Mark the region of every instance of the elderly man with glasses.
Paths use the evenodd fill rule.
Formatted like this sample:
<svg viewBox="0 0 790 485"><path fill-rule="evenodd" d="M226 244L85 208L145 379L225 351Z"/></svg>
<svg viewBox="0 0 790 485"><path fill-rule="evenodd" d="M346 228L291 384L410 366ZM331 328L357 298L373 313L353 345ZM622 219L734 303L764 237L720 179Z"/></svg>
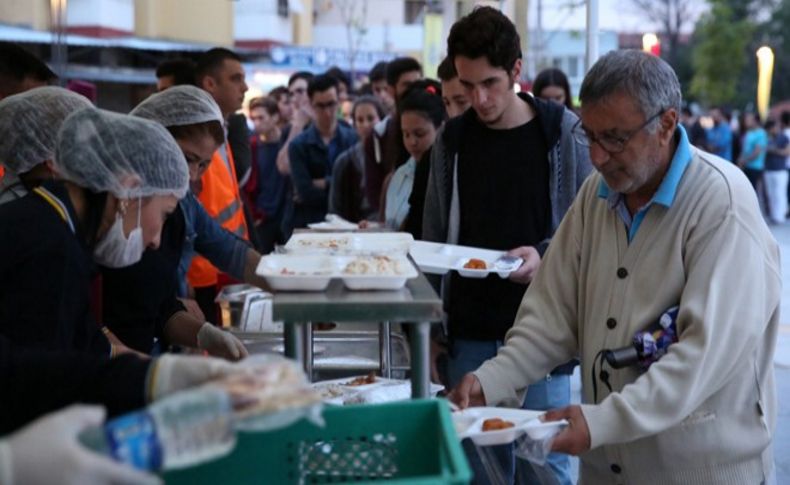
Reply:
<svg viewBox="0 0 790 485"><path fill-rule="evenodd" d="M777 414L772 359L778 326L781 279L778 248L762 217L750 183L734 165L691 146L679 121L681 90L675 73L663 60L640 51L611 51L594 65L581 86L581 120L576 127L577 142L589 145L591 160L598 173L588 178L553 238L538 273L521 304L517 320L498 355L467 376L450 395L460 406L516 403L519 392L556 365L578 354L582 360L583 404L548 412L546 420L566 419L570 423L553 441L552 450L580 455L581 483L679 483L712 484L775 483L772 444ZM634 345L634 335L655 328L660 317L676 306L676 339L661 358L649 364L613 368L605 352Z"/></svg>

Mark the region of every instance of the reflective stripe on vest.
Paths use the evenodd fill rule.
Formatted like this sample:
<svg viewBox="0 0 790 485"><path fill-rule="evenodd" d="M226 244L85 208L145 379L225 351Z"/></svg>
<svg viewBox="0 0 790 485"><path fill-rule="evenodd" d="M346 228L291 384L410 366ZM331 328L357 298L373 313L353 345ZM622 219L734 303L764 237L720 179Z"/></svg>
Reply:
<svg viewBox="0 0 790 485"><path fill-rule="evenodd" d="M230 147L226 145L228 160L227 165L219 149L215 152L209 165L202 178L202 190L198 197L209 215L224 228L243 239L247 239L248 233L238 186L232 154ZM217 284L218 270L202 256L196 256L193 260L187 275L188 282L194 287L205 287Z"/></svg>

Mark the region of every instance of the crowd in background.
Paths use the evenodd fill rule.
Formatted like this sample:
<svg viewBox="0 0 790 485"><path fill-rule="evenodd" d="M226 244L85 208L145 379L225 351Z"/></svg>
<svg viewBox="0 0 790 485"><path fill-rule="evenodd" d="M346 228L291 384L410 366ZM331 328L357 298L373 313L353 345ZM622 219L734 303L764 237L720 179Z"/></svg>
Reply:
<svg viewBox="0 0 790 485"><path fill-rule="evenodd" d="M752 184L771 224L787 218L790 112L763 124L755 113L743 113L737 123L720 107L703 116L681 107L680 84L666 62L638 51L614 51L601 58L582 84L581 119L566 77L558 68L539 72L530 93L517 91L523 68L520 42L514 24L495 8L482 7L453 24L437 80L426 77L418 60L405 56L378 64L358 79L334 67L322 73L295 72L286 83L242 106L248 89L241 58L231 50L214 47L195 60L172 59L157 67L157 91L127 114L105 112L72 91L47 85L56 77L44 64L15 46L2 45L0 69L0 157L5 170L0 184L0 385L19 399L0 401L0 432L11 432L41 414L75 401L99 402L116 414L237 369L227 361L170 356L172 348L190 348L234 362L248 353L240 339L214 325L222 319L214 299L221 288L236 281L267 287L255 271L262 254L271 253L296 231L336 215L363 228L406 231L416 239L504 251L524 262L507 277L465 278L453 272L431 282L444 299L445 321L432 335L432 380L446 384L456 402L494 405L506 402L572 422L553 444L546 463L559 484L572 483L568 454L580 454L587 476L617 478L628 465L630 476L705 477L717 484L728 472L709 465L708 457L724 455L741 476L762 477L771 469L769 424L763 427L761 385L772 392L772 372L755 359L772 350L778 296L772 239L749 196L733 202L725 196L752 192L742 173L701 150L736 164ZM680 305L685 334L665 366L654 366L643 380L637 373L596 376L595 366L606 345L628 341L669 306ZM757 445L740 453L701 439L688 446L703 457L686 465L698 475L653 466L654 449L686 447L675 425L697 413L708 402L724 417L712 424L722 436L737 421ZM537 484L533 471L506 446L493 451L509 480ZM697 367L700 358L718 359L730 347L741 347L748 369L727 382L716 382L731 359ZM730 300L729 271L742 270L715 260L718 255L754 258L739 276L754 282ZM570 405L570 376L580 360L584 369L592 368L592 391L585 380L585 409ZM674 224L710 224L703 237L679 241L691 231L654 231L665 219ZM754 326L743 325L736 312L752 303ZM469 448L466 453L478 479L483 466ZM714 325L727 346L708 345ZM47 388L25 389L28 377L47 383ZM642 245L649 231L652 251L627 252ZM12 445L0 439L0 466ZM745 403L737 409L726 408L733 395ZM598 377L607 388L598 400ZM624 256L611 261L615 245ZM690 396L668 392L673 385Z"/></svg>

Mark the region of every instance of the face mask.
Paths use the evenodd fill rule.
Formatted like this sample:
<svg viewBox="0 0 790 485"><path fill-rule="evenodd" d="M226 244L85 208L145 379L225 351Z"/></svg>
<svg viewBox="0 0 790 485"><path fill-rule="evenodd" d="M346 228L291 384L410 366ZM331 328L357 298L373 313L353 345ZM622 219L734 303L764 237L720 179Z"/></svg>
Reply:
<svg viewBox="0 0 790 485"><path fill-rule="evenodd" d="M131 231L128 240L125 236L123 230L123 218L121 214L117 214L115 221L109 230L102 239L98 241L93 252L94 260L99 264L111 268L120 268L130 266L140 261L144 252L143 235L141 225L141 197L138 201L138 208L137 227Z"/></svg>

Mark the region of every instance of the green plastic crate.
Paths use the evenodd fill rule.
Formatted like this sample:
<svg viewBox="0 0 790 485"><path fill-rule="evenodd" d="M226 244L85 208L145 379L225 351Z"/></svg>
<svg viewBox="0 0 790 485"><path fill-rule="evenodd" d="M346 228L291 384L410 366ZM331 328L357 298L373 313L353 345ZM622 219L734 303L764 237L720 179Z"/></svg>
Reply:
<svg viewBox="0 0 790 485"><path fill-rule="evenodd" d="M273 484L364 483L383 480L396 484L468 484L471 478L471 473L453 426L446 403L439 400L412 400L386 404L326 407L323 415L327 425L322 428L304 420L285 429L262 433L240 433L236 448L229 456L193 468L167 473L164 477L167 484Z"/></svg>

